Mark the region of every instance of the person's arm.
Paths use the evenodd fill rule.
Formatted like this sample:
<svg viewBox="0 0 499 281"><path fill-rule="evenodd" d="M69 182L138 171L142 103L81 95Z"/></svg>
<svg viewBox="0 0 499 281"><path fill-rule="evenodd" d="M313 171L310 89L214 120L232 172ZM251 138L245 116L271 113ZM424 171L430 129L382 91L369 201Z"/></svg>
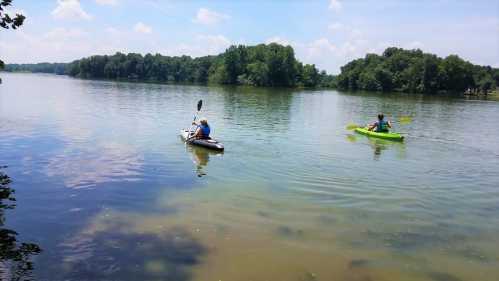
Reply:
<svg viewBox="0 0 499 281"><path fill-rule="evenodd" d="M387 124L389 128L393 128L392 127L391 121L388 121Z"/></svg>
<svg viewBox="0 0 499 281"><path fill-rule="evenodd" d="M368 130L371 131L375 128L377 127L377 122L373 124L371 124L368 128Z"/></svg>
<svg viewBox="0 0 499 281"><path fill-rule="evenodd" d="M197 137L201 137L202 135L201 130L202 129L198 126L195 131L194 135L192 136Z"/></svg>

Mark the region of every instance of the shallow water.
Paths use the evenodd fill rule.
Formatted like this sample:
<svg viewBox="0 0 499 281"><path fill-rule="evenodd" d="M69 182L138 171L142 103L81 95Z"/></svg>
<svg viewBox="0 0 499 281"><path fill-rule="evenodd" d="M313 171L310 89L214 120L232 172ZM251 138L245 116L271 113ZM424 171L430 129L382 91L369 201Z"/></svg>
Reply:
<svg viewBox="0 0 499 281"><path fill-rule="evenodd" d="M1 211L6 228L17 231L17 241L35 243L43 250L40 254L31 256L36 280L349 280L355 281L380 280L497 280L499 267L499 103L494 101L398 94L343 93L329 90L303 90L161 85L71 79L61 76L2 73L3 82L0 86L0 165L9 165L3 171L11 177L17 205L14 209ZM204 99L202 114L210 120L214 136L226 145L225 153L215 153L183 144L178 135L181 128L188 127L199 99ZM369 123L378 112L383 112L395 122L395 130L406 133L406 142L400 143L368 138L345 130L346 123ZM410 125L397 122L404 116L412 116ZM0 254L6 264L15 263Z"/></svg>

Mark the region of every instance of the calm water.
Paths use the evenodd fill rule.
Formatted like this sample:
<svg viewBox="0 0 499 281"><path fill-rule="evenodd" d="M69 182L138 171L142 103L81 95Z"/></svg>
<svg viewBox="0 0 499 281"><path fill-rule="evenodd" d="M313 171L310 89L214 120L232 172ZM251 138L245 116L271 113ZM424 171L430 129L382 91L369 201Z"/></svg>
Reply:
<svg viewBox="0 0 499 281"><path fill-rule="evenodd" d="M15 271L18 261L9 253L0 253L3 263L0 267L5 279L31 275L37 280L220 280L239 281L292 280L301 281L324 280L366 281L385 280L432 280L436 281L497 280L499 271L499 102L408 95L372 94L349 94L332 91L305 91L142 84L79 80L58 76L2 73L3 82L0 86L0 165L9 165L2 171L11 177L17 205L14 209L2 209L3 228L16 231L17 246L25 259L33 261L34 270ZM211 121L214 136L224 142L226 150L223 155L184 145L178 135L180 129L188 126L200 98L205 102L201 113ZM395 124L395 130L408 133L405 144L366 138L344 130L346 124L371 122L379 111L396 121L402 116L412 116L411 124ZM21 249L22 243L36 243L43 251L38 255Z"/></svg>

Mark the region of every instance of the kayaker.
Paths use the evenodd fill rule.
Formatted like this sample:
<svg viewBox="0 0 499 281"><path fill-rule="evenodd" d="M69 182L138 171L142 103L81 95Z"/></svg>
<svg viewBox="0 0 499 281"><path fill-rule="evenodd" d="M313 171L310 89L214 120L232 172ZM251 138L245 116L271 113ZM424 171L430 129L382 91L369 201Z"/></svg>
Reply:
<svg viewBox="0 0 499 281"><path fill-rule="evenodd" d="M381 132L385 133L389 132L389 128L392 128L391 122L389 121L385 121L384 119L384 115L382 114L378 114L378 121L373 124L369 126L368 130L371 131L375 130L375 132Z"/></svg>
<svg viewBox="0 0 499 281"><path fill-rule="evenodd" d="M199 124L198 124L195 122L192 123L192 125L196 125L198 127L197 128L193 136L193 138L200 139L210 139L210 127L208 124L208 120L204 117L203 117L199 119Z"/></svg>

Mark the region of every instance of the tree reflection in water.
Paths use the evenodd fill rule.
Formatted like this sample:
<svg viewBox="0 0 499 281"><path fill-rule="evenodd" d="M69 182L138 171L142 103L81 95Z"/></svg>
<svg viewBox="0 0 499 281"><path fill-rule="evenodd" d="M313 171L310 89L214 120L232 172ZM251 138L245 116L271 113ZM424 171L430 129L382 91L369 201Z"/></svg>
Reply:
<svg viewBox="0 0 499 281"><path fill-rule="evenodd" d="M5 223L5 210L15 208L14 190L10 188L9 184L11 183L10 177L0 170L0 280L33 280L32 272L34 268L31 256L39 254L41 252L41 248L37 245L33 243L19 243L16 237L18 233L13 230L4 227ZM5 166L1 166L0 169L6 168Z"/></svg>

